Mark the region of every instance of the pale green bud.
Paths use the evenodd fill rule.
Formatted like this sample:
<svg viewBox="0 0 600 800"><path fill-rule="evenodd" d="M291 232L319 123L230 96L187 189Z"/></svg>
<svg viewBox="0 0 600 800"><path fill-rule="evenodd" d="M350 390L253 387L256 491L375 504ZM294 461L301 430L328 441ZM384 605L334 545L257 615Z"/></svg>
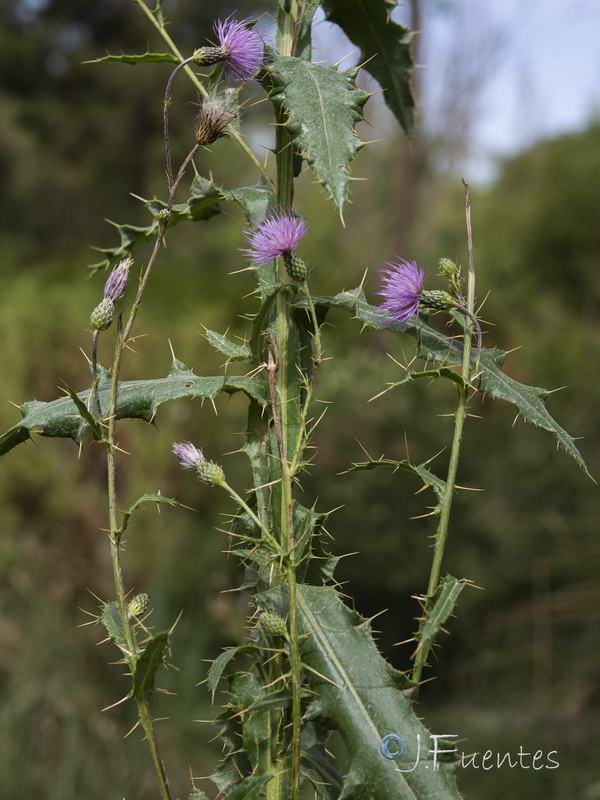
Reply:
<svg viewBox="0 0 600 800"><path fill-rule="evenodd" d="M456 306L456 302L452 296L447 292L439 290L421 290L419 297L420 304L425 307L438 310L448 310Z"/></svg>
<svg viewBox="0 0 600 800"><path fill-rule="evenodd" d="M222 468L213 462L209 461L199 461L196 465L196 474L200 480L210 486L222 486L225 482L225 476Z"/></svg>
<svg viewBox="0 0 600 800"><path fill-rule="evenodd" d="M94 329L100 331L108 329L112 323L114 318L114 301L106 296L96 307L93 311L90 317L90 322Z"/></svg>
<svg viewBox="0 0 600 800"><path fill-rule="evenodd" d="M266 633L273 636L287 637L287 628L283 619L276 614L266 611L260 613L260 624Z"/></svg>
<svg viewBox="0 0 600 800"><path fill-rule="evenodd" d="M133 598L129 603L127 607L127 611L128 617L138 617L144 614L148 607L149 603L149 596L145 593L140 593Z"/></svg>
<svg viewBox="0 0 600 800"><path fill-rule="evenodd" d="M292 279L303 283L306 280L308 273L307 267L304 261L292 251L287 251L283 253L283 258L286 269L289 275Z"/></svg>

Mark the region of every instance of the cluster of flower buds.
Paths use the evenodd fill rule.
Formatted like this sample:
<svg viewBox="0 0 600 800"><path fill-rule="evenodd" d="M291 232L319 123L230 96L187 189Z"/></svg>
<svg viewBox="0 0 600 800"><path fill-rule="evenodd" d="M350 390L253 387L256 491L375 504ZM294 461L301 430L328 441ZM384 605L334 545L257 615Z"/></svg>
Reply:
<svg viewBox="0 0 600 800"><path fill-rule="evenodd" d="M191 470L195 472L199 480L210 486L221 486L225 484L225 476L223 470L220 466L213 462L206 460L202 451L190 442L172 444L172 449L182 468Z"/></svg>
<svg viewBox="0 0 600 800"><path fill-rule="evenodd" d="M129 256L123 260L113 269L106 282L104 289L104 298L96 307L92 312L90 319L91 324L94 330L101 331L108 329L112 323L114 318L115 303L123 297L127 286L129 274L133 261Z"/></svg>

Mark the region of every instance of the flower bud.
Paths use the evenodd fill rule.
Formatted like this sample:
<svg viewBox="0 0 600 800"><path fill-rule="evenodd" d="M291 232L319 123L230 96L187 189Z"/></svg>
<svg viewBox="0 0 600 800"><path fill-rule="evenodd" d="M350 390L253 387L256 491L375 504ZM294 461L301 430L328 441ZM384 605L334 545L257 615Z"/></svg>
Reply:
<svg viewBox="0 0 600 800"><path fill-rule="evenodd" d="M157 220L167 227L172 217L172 211L166 208L159 210L156 214Z"/></svg>
<svg viewBox="0 0 600 800"><path fill-rule="evenodd" d="M306 280L308 273L307 267L304 261L292 251L285 251L283 254L284 263L289 276L294 280L302 282Z"/></svg>
<svg viewBox="0 0 600 800"><path fill-rule="evenodd" d="M452 296L447 292L439 290L421 290L419 297L420 304L425 307L438 310L448 310L456 306L456 302Z"/></svg>
<svg viewBox="0 0 600 800"><path fill-rule="evenodd" d="M195 471L200 480L210 486L219 486L225 484L225 476L221 467L213 462L206 460L202 451L190 442L173 444L172 449L182 468Z"/></svg>
<svg viewBox="0 0 600 800"><path fill-rule="evenodd" d="M104 290L104 298L112 300L114 304L123 297L127 286L130 268L133 263L133 259L129 257L123 260L113 269L106 282Z"/></svg>
<svg viewBox="0 0 600 800"><path fill-rule="evenodd" d="M112 323L114 318L114 301L106 296L102 301L92 312L90 318L90 322L94 330L101 331L108 329Z"/></svg>
<svg viewBox="0 0 600 800"><path fill-rule="evenodd" d="M193 55L194 63L200 66L210 66L220 62L226 58L227 54L221 47L213 47L208 46L202 47L194 51Z"/></svg>
<svg viewBox="0 0 600 800"><path fill-rule="evenodd" d="M196 466L196 472L199 479L204 483L210 486L222 486L225 482L225 476L221 467L215 463L210 461L205 461L203 462L199 462Z"/></svg>
<svg viewBox="0 0 600 800"><path fill-rule="evenodd" d="M140 593L133 598L129 603L127 607L127 611L128 617L138 617L144 614L148 607L149 603L149 596L145 593Z"/></svg>
<svg viewBox="0 0 600 800"><path fill-rule="evenodd" d="M440 258L438 262L439 274L448 278L451 279L455 277L459 271L455 263L451 259L443 257L445 258Z"/></svg>
<svg viewBox="0 0 600 800"><path fill-rule="evenodd" d="M260 624L266 633L273 636L287 637L287 627L283 619L279 616L273 613L266 611L260 613Z"/></svg>

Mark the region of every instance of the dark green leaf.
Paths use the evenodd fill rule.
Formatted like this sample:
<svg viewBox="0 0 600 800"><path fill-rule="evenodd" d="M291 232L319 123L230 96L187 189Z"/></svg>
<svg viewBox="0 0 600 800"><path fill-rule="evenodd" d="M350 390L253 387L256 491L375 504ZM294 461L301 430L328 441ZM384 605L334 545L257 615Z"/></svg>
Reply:
<svg viewBox="0 0 600 800"><path fill-rule="evenodd" d="M383 97L408 137L413 132L415 104L410 87L410 77L414 69L410 46L413 36L412 32L391 20L390 13L396 3L388 0L323 0L323 4L328 20L339 25L348 37L360 50L360 60L364 67L380 85L384 91Z"/></svg>
<svg viewBox="0 0 600 800"><path fill-rule="evenodd" d="M140 699L154 690L154 680L156 671L160 665L164 663L165 652L168 646L169 634L167 630L154 635L145 646L143 651L137 660L134 673L133 688L135 695Z"/></svg>
<svg viewBox="0 0 600 800"><path fill-rule="evenodd" d="M180 362L175 360L167 377L159 379L120 382L119 386L116 419L135 418L151 422L161 404L167 401L185 398L214 399L221 391L231 394L241 390L264 407L269 401L268 385L260 378L235 376L198 377ZM70 438L80 444L88 427L87 423L78 413L77 408L70 398L63 398L50 402L31 401L19 407L24 418L0 438L0 456L20 442L30 438L30 432L34 431L44 436ZM102 381L97 388L102 410L109 409L110 381ZM77 394L83 402L89 401L90 389Z"/></svg>
<svg viewBox="0 0 600 800"><path fill-rule="evenodd" d="M180 59L170 53L153 53L147 52L143 54L129 55L124 54L120 55L108 55L104 57L92 60L84 63L117 62L121 62L134 65L140 63L152 63L167 62L176 64L180 63Z"/></svg>
<svg viewBox="0 0 600 800"><path fill-rule="evenodd" d="M419 647L423 644L431 645L452 612L460 594L469 581L463 579L459 580L448 574L443 580L432 599L427 605L422 625L419 632Z"/></svg>
<svg viewBox="0 0 600 800"><path fill-rule="evenodd" d="M580 467L587 472L585 463L572 438L551 416L547 410L544 402L549 394L547 390L522 384L503 373L501 369L507 354L499 349L482 349L478 364L478 388L482 393L514 404L518 412L526 421L552 433L562 448L574 458ZM341 308L349 312L360 322L369 327L394 331L402 331L416 338L418 342L417 354L420 359L446 364L462 365L463 342L448 337L425 324L422 320L413 320L406 325L402 325L392 319L381 307L370 305L366 300L360 288L343 292L333 297L313 297L314 305L329 308ZM297 307L307 307L305 298L299 297L294 301ZM474 367L476 354L472 352L471 363Z"/></svg>
<svg viewBox="0 0 600 800"><path fill-rule="evenodd" d="M436 770L429 749L430 735L417 716L412 702L406 694L414 685L380 656L372 637L369 621L346 607L333 587L319 587L299 585L297 589L299 628L302 662L312 669L305 671L316 697L304 718L314 719L338 730L347 746L350 768L345 778L342 796L348 800L414 800L418 798L443 798L447 800L460 800L452 769L438 758ZM405 752L399 761L387 760L380 752L381 741L387 734L398 734L405 742ZM281 614L287 613L287 594L284 588L269 591L263 602L272 602ZM413 772L399 772L396 768L409 769L415 765L419 746L420 758Z"/></svg>
<svg viewBox="0 0 600 800"><path fill-rule="evenodd" d="M131 514L142 505L147 502L165 503L174 506L178 505L176 500L167 497L158 492L159 493L146 494L138 499L127 511L123 513L122 523L118 533L118 538L119 540L127 528Z"/></svg>
<svg viewBox="0 0 600 800"><path fill-rule="evenodd" d="M247 221L251 227L255 227L263 221L268 214L277 208L277 203L273 188L266 180L261 178L260 182L254 186L241 187L231 191L223 191L223 196L226 200L237 202L242 209ZM259 284L263 290L277 282L276 264L274 260L262 266L254 265L253 268L256 272Z"/></svg>
<svg viewBox="0 0 600 800"><path fill-rule="evenodd" d="M446 485L444 481L428 470L424 464L419 465L415 465L406 459L399 461L388 459L370 459L366 462L354 464L347 472L363 470L369 470L380 466L393 468L394 470L401 469L408 471L419 476L425 486L432 488L436 495L438 502L432 512L438 514L441 509L440 505L443 499Z"/></svg>
<svg viewBox="0 0 600 800"><path fill-rule="evenodd" d="M249 776L242 781L231 794L228 795L228 800L256 800L262 795L264 787L274 776Z"/></svg>
<svg viewBox="0 0 600 800"><path fill-rule="evenodd" d="M206 794L198 788L194 787L188 796L187 800L210 800Z"/></svg>
<svg viewBox="0 0 600 800"><path fill-rule="evenodd" d="M212 663L207 676L207 685L213 696L213 700L220 679L224 671L231 660L240 653L259 653L258 649L252 645L241 645L243 646L233 647L226 650L217 657Z"/></svg>
<svg viewBox="0 0 600 800"><path fill-rule="evenodd" d="M161 200L154 199L142 201L154 218L152 223L147 226L140 226L112 223L117 229L120 241L119 246L108 248L94 248L105 255L104 259L91 268L96 270L107 268L115 261L130 255L135 248L155 238L159 229L157 218L160 212L166 209L167 203ZM186 203L173 204L168 229L184 221L192 221L207 220L219 212L218 204L225 199L220 189L210 182L197 175L192 184L190 200Z"/></svg>
<svg viewBox="0 0 600 800"><path fill-rule="evenodd" d="M137 648L134 654L129 651L121 617L119 611L118 605L115 601L104 604L100 620L108 632L109 636L124 655L127 663L131 663L132 658L137 654Z"/></svg>
<svg viewBox="0 0 600 800"><path fill-rule="evenodd" d="M311 31L313 18L319 4L317 1L311 4L305 4L302 14L297 41L295 56L303 60L310 62L312 59L312 40Z"/></svg>
<svg viewBox="0 0 600 800"><path fill-rule="evenodd" d="M226 355L230 361L246 361L251 360L252 354L248 346L235 344L224 335L211 330L207 330L205 335L210 344L220 352Z"/></svg>
<svg viewBox="0 0 600 800"><path fill-rule="evenodd" d="M343 787L343 776L333 765L328 757L326 749L327 739L330 733L322 728L313 721L307 721L304 726L301 736L301 748L302 770L312 784L317 796L323 800L338 800Z"/></svg>
<svg viewBox="0 0 600 800"><path fill-rule="evenodd" d="M188 202L190 218L195 221L209 219L220 211L217 204L223 202L225 198L222 190L213 183L198 175L196 175L192 183L191 190L191 195Z"/></svg>
<svg viewBox="0 0 600 800"><path fill-rule="evenodd" d="M90 412L88 408L81 399L71 388L67 387L67 391L69 396L75 405L80 416L87 424L92 432L93 436L96 441L100 441L104 438L102 430L98 422ZM90 398L89 402L93 402L93 398Z"/></svg>
<svg viewBox="0 0 600 800"><path fill-rule="evenodd" d="M325 67L310 63L299 58L275 56L270 71L273 84L270 95L272 102L286 114L286 125L295 144L299 148L338 209L343 210L347 197L350 178L348 166L363 145L355 135L354 126L363 116L362 108L370 95L355 87L356 69L341 73L334 67Z"/></svg>

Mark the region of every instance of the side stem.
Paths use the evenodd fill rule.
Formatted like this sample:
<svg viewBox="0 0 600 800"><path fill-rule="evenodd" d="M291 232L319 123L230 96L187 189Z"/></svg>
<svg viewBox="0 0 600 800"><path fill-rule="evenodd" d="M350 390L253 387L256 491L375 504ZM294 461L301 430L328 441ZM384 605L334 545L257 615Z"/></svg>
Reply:
<svg viewBox="0 0 600 800"><path fill-rule="evenodd" d="M435 536L434 553L425 602L423 618L424 620L439 584L444 550L448 532L450 516L457 475L464 423L468 410L468 399L472 329L472 322L475 318L474 314L475 280L470 213L469 186L463 181L465 188L465 202L467 225L468 251L467 307L462 309L471 323L466 327L463 338L463 356L461 368L462 385L458 390L459 397L454 419L454 430L448 470L437 531ZM412 677L414 683L419 683L431 647L423 643L418 635L419 642ZM479 338L479 350L481 345Z"/></svg>

